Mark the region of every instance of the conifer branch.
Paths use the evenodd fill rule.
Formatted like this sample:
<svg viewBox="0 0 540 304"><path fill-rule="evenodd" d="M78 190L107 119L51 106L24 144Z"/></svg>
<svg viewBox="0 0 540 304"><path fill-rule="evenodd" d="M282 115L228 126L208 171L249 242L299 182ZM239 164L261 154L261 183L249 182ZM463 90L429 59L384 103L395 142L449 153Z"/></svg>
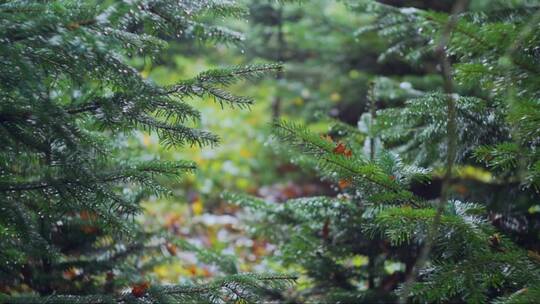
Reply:
<svg viewBox="0 0 540 304"><path fill-rule="evenodd" d="M289 135L282 139L286 140L292 136L293 145L299 138L298 145L312 145L317 151L317 158L327 163L340 168L349 173L356 178L364 179L385 189L394 192L411 204L417 207L420 207L420 200L413 195L410 191L403 189L400 185L393 181L388 176L384 177L380 174L373 174L372 166L368 164L360 164L354 159L348 159L342 156L334 156L333 153L335 146L323 140L320 140L319 136L310 133L302 128L283 121L276 121L272 124L277 130L282 129Z"/></svg>
<svg viewBox="0 0 540 304"><path fill-rule="evenodd" d="M251 98L234 95L216 86L228 86L239 79L254 80L267 73L281 70L281 66L277 64L262 64L256 65L241 66L223 69L210 70L202 73L192 79L184 81L165 90L165 94L178 95L185 95L189 96L193 95L201 97L205 95L213 97L215 101L221 104L226 103L232 107L237 106L241 108L250 106L254 102Z"/></svg>
<svg viewBox="0 0 540 304"><path fill-rule="evenodd" d="M98 173L89 180L75 180L71 177L59 178L49 178L41 181L29 182L8 182L4 181L0 182L0 192L19 191L28 191L49 188L54 188L59 186L88 185L98 185L96 184L115 182L132 178L140 178L144 179L146 174L176 175L181 171L191 171L196 169L195 163L187 162L179 162L175 163L169 162L165 162L161 163L144 163L138 166L131 168L120 169L112 172Z"/></svg>

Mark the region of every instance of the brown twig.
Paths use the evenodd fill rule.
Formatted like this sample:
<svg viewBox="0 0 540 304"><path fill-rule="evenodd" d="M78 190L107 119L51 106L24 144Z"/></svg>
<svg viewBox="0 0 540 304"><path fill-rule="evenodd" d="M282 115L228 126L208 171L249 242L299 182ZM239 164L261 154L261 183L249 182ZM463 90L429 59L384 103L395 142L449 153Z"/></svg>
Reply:
<svg viewBox="0 0 540 304"><path fill-rule="evenodd" d="M441 72L443 80L443 88L447 98L447 151L446 171L443 180L441 196L439 200L433 222L429 229L426 241L414 265L412 270L407 277L400 298L400 303L406 303L408 295L418 275L420 269L424 267L435 241L439 228L441 222L442 214L447 203L451 184L452 172L457 152L457 142L458 138L457 129L456 101L453 95L454 91L453 85L452 68L450 61L446 52L446 48L450 41L452 33L458 22L458 15L467 8L469 0L459 0L454 5L452 9L452 13L444 29L436 50L441 67Z"/></svg>

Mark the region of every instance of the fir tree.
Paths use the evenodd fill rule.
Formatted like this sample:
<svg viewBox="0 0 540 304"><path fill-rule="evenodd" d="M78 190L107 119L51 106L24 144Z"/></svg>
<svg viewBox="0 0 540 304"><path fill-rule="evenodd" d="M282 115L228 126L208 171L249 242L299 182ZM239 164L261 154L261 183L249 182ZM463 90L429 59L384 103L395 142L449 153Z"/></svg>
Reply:
<svg viewBox="0 0 540 304"><path fill-rule="evenodd" d="M364 37L362 43L355 43L355 37L351 34L362 24L369 22L369 17L358 18L339 1L314 0L308 2L296 1L253 0L249 2L250 12L250 19L246 29L245 58L283 63L284 70L277 80L271 83L275 91L269 100L273 110L273 118L290 115L310 121L315 121L322 112L353 123L366 104L367 81L372 74L387 74L399 69L403 74L409 72L405 65L395 60L380 65L374 64L377 54L383 51L384 46L375 34ZM350 51L343 52L344 48Z"/></svg>
<svg viewBox="0 0 540 304"><path fill-rule="evenodd" d="M366 4L351 3L352 9L373 13L377 18L373 25L359 32L374 30L393 44L384 55L398 56L414 65L435 59L440 73L440 89L426 92L410 85L402 86L387 78L375 79L370 96L372 105L383 105L386 109L377 111L375 106L361 117L358 130L338 123L326 134L314 133L302 125L281 121L274 123L275 135L288 147L296 147L295 163L315 169L323 179L332 181L338 188L338 197L316 197L296 199L273 205L257 198L233 195L230 199L246 207L256 215L252 224L256 231L281 246L276 258L286 265L299 266L306 276L308 287L297 294L297 300L356 303L407 301L419 302L534 303L539 297L540 273L538 247L538 217L533 211L538 201L539 156L537 151L538 139L538 66L537 53L538 33L533 30L539 19L538 7L519 1L509 3L476 2L473 11L463 11L468 1L457 1L453 14L410 8L399 8L370 1ZM442 187L430 198L417 187L442 179ZM463 173L468 167L488 177L471 183ZM496 188L503 188L504 195L494 192ZM392 99L408 99L404 104Z"/></svg>
<svg viewBox="0 0 540 304"><path fill-rule="evenodd" d="M266 58L271 61L283 63L285 59L287 46L284 30L284 26L288 19L295 19L294 12L291 17L285 15L284 10L285 3L269 1L259 1L257 0L250 3L250 11L252 18L251 22L256 22L258 26L254 32L254 37L259 37L262 41L253 41L253 52L260 57ZM282 96L277 95L273 97L271 107L273 117L280 117L282 105ZM283 81L283 73L279 72L278 77L278 81Z"/></svg>
<svg viewBox="0 0 540 304"><path fill-rule="evenodd" d="M126 1L0 1L0 8L0 159L0 302L90 303L225 302L240 300L252 300L257 291L284 285L291 277L259 274L240 274L229 261L164 234L145 231L132 219L141 212L140 201L149 195L166 195L167 191L154 179L160 175L175 177L195 169L194 163L187 161L166 162L142 160L128 157L126 142L132 132L138 130L157 133L164 146L215 145L219 139L212 133L195 128L200 113L186 102L191 97L210 96L220 103L242 108L251 105L251 99L229 93L223 88L239 79L249 79L280 68L275 65L257 65L207 71L169 87L162 87L143 77L130 63L131 57L142 57L149 60L166 46L168 39L199 40L237 43L243 38L238 32L200 22L202 16L238 16L244 10L230 1L178 1L156 0ZM146 271L162 261L175 257L177 249L196 251L203 260L220 265L229 275L205 284L159 286L149 281Z"/></svg>

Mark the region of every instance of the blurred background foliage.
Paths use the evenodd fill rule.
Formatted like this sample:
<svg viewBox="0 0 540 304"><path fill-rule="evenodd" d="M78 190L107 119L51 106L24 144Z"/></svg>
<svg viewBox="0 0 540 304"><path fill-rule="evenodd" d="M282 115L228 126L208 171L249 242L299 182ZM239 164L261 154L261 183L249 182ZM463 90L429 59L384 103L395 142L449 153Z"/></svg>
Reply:
<svg viewBox="0 0 540 304"><path fill-rule="evenodd" d="M273 118L272 107L275 98L281 98L282 108L281 115L308 122L322 130L328 126L319 120L326 112L336 117L350 109L358 113L362 112L369 74L359 68L376 59L376 50L370 50L371 59L347 58L351 54L367 55L352 33L360 24L369 22L370 16L360 18L350 13L343 3L330 1L312 1L309 5L296 3L279 3L272 1L246 1L249 11L246 22L236 22L235 26L247 36L241 44L210 46L200 43L169 41L170 47L158 57L153 66L141 58L133 58L133 63L139 67L143 76L161 85L172 84L211 68L249 63L280 62L284 64L283 78L273 79L266 78L237 85L231 91L255 98L256 103L248 110L223 108L211 100L194 100L202 113L199 127L210 130L220 137L220 144L214 147L171 149L160 146L156 135L141 132L130 143L140 158L168 160L193 159L198 166L198 171L179 180L161 180L175 190L172 196L149 199L144 205L146 213L138 219L151 229L165 228L190 242L226 255L236 256L241 271L273 270L282 271L276 264L262 258L271 254L275 247L263 239L253 239L247 235L241 223L242 215L238 207L226 204L220 196L225 190L254 194L276 202L296 197L333 192L329 185L291 165L286 153L277 153L269 144L271 122ZM207 277L215 274L216 268L200 262L190 253L183 253L175 248L175 254L183 255L184 259L176 259L169 265L160 265L155 268L155 276L165 282L181 282L183 278L195 276ZM274 13L283 9L284 20L281 26L287 45L281 59L276 57L276 48L280 47L276 40L277 21ZM358 52L342 52L344 47L359 48ZM354 113L348 113L348 119L354 124ZM218 24L232 20L216 20Z"/></svg>
<svg viewBox="0 0 540 304"><path fill-rule="evenodd" d="M538 99L540 37L532 27L540 21L537 2L528 0L419 1L415 0L238 0L243 8L228 0L190 0L96 1L111 7L98 14L89 3L69 0L65 3L13 1L1 6L8 24L7 47L0 47L12 60L3 61L16 72L22 62L19 50L30 44L29 52L44 46L50 57L64 62L64 66L40 57L25 69L24 77L5 69L3 86L8 92L3 118L7 125L24 126L23 143L43 142L43 153L30 153L44 164L33 164L7 144L4 161L9 172L2 171L4 200L16 207L20 200L40 203L27 212L1 207L3 222L22 231L22 239L2 227L0 260L7 270L0 284L0 302L31 301L45 295L50 303L61 299L94 303L102 294L85 297L103 287L106 301L161 302L164 290L178 297L166 301L200 301L245 303L255 287L262 298L286 302L395 302L400 295L417 301L524 302L523 297L536 300L540 291L540 204L539 106ZM56 99L61 113L91 116L79 123L102 135L94 142L101 148L107 136L112 148L99 153L121 167L108 173L106 162L86 171L87 144L68 149L52 140L61 128L40 135L55 115L40 100ZM113 43L103 48L112 56L111 78L101 72L92 56L78 57L85 45L96 52L102 43L83 44L78 34ZM28 220L19 214L31 214L39 235L62 246L63 256L54 258L53 275L47 242L26 245ZM155 51L145 52L146 30L158 37ZM467 1L469 9L452 23L450 10ZM65 172L50 155L59 152L73 169ZM109 237L122 230L134 232L134 239ZM197 171L177 178L178 168L191 172L195 167L181 160L194 160ZM23 25L33 28L36 40L25 38ZM199 116L184 101L202 114L184 127L182 117ZM24 90L28 105L10 96ZM129 208L117 205L117 194L128 199ZM88 103L94 85L102 98ZM119 30L109 39L108 19ZM135 184L147 185L151 191L135 192ZM43 90L48 82L64 94ZM63 34L44 39L42 30ZM66 75L74 79L58 82L54 75ZM71 194L75 175L76 195L60 196L64 191ZM117 226L106 226L111 212ZM20 79L30 79L34 93ZM92 81L76 77L90 72ZM67 202L71 210L50 202ZM55 120L52 125L66 125L68 120ZM39 124L31 111L37 104ZM105 189L99 184L123 182ZM174 108L170 94L181 101ZM115 259L130 257L125 266ZM22 136L9 134L15 144ZM71 231L82 242L72 242ZM76 107L64 107L72 98ZM196 289L194 283L211 284ZM137 213L141 199L144 213ZM83 297L72 297L73 289Z"/></svg>
<svg viewBox="0 0 540 304"><path fill-rule="evenodd" d="M244 0L249 12L244 21L214 20L217 24L226 23L245 33L246 39L238 45L208 45L183 41L169 41L170 47L159 56L153 66L141 58L132 58L145 77L162 85L172 84L182 79L190 78L209 68L263 62L281 62L285 66L283 72L273 79L269 78L238 84L231 91L253 97L256 102L249 110L224 108L210 100L194 100L202 113L201 127L212 131L220 137L220 144L215 147L171 149L160 146L155 135L140 132L130 143L140 158L168 160L193 159L199 168L197 172L180 180L162 180L174 189L172 197L149 198L144 205L146 213L138 219L151 229L166 229L193 244L205 247L230 258L235 256L239 271L253 271L272 270L280 272L302 271L299 269L285 269L270 258L277 248L264 239L252 237L242 223L245 215L238 207L227 204L221 197L224 191L249 193L277 203L293 198L325 194L336 195L340 187L318 179L315 174L292 164L287 150L271 140L270 125L273 118L282 117L306 124L314 131L329 132L329 127L337 122L343 122L343 130L330 130L338 134L349 128L362 128L361 114L369 110L368 91L371 82L377 81L377 108L398 107L421 91L428 91L441 86L442 81L436 67L436 59L428 56L421 61L403 59L403 54L388 52L389 42L374 32L359 32L358 29L372 24L376 18L373 14L351 10L346 1L311 0L300 3L284 1L258 0ZM184 257L154 268L155 277L164 282L179 282L188 277L210 277L219 272L217 268L196 259L193 254L178 248L168 248L169 254ZM466 195L470 190L470 180L489 183L491 175L477 165L459 167L456 174L465 181L456 186L456 191ZM454 1L381 1L399 7L414 7L448 12ZM470 3L471 10L481 11L494 2L486 0L475 0ZM361 266L367 263L366 257L359 256L350 262ZM436 179L427 192L438 193L440 185ZM309 283L302 277L295 288L309 288ZM389 262L387 267L390 274L400 266ZM477 88L462 88L467 93L473 93Z"/></svg>

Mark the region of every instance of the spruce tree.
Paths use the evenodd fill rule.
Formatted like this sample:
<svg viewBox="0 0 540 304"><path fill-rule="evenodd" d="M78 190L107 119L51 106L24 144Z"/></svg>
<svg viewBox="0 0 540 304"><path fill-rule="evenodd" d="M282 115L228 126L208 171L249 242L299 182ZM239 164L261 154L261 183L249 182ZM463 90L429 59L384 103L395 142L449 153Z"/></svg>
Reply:
<svg viewBox="0 0 540 304"><path fill-rule="evenodd" d="M353 123L366 104L367 81L372 74L386 74L390 71L402 70L404 65L394 60L385 65L373 64L378 53L384 50L380 40L374 34L363 38L363 43L354 43L355 38L352 34L360 24L368 22L368 18L358 18L340 1L312 0L307 2L297 1L249 0L250 17L246 30L245 58L253 60L262 60L282 63L285 69L272 84L275 91L269 100L274 118L282 116L292 116L314 122L321 113L327 113ZM343 52L344 48L350 51Z"/></svg>
<svg viewBox="0 0 540 304"><path fill-rule="evenodd" d="M56 0L52 1L0 1L0 224L0 303L127 303L230 302L253 299L258 290L281 286L291 277L259 274L239 274L228 261L163 233L146 231L133 219L141 212L140 202L149 195L166 195L168 191L155 180L159 176L177 176L196 169L191 161L162 162L158 160L148 161L131 157L126 142L135 130L157 133L164 146L213 145L219 141L212 133L197 128L198 111L187 102L189 98L209 96L219 103L241 108L248 107L253 100L227 92L224 87L239 79L249 79L280 68L275 65L257 65L211 70L168 87L162 87L143 77L130 63L134 57L150 60L167 45L167 40L180 39L188 43L207 41L237 43L243 36L232 30L200 22L204 16L239 16L244 10L231 1L179 1L157 0L123 1L85 1ZM178 250L193 250L205 261L217 264L231 274L204 284L174 285L161 286L150 281L147 272L154 265L175 257Z"/></svg>
<svg viewBox="0 0 540 304"><path fill-rule="evenodd" d="M384 78L374 79L369 96L372 108L360 118L357 130L341 123L333 123L329 133L312 132L306 126L284 121L274 122L275 136L289 148L296 147L295 164L315 169L322 178L333 182L338 190L336 197L309 197L273 204L257 198L235 195L228 198L254 212L253 226L255 233L263 235L280 246L275 257L285 265L297 267L304 273L306 287L298 292L293 300L348 303L405 302L535 303L540 295L540 257L538 245L538 213L540 158L537 147L539 138L538 73L537 47L539 35L534 29L538 24L540 14L537 7L525 1L502 2L474 1L467 12L467 1L456 1L452 14L407 7L401 8L370 1L351 2L351 9L375 14L376 19L372 25L360 31L375 31L392 44L387 53L416 64L435 59L440 76L440 87L430 92ZM393 98L406 98L406 103L394 102ZM471 180L466 173L472 170L476 176ZM431 188L433 193L426 195L424 188Z"/></svg>

